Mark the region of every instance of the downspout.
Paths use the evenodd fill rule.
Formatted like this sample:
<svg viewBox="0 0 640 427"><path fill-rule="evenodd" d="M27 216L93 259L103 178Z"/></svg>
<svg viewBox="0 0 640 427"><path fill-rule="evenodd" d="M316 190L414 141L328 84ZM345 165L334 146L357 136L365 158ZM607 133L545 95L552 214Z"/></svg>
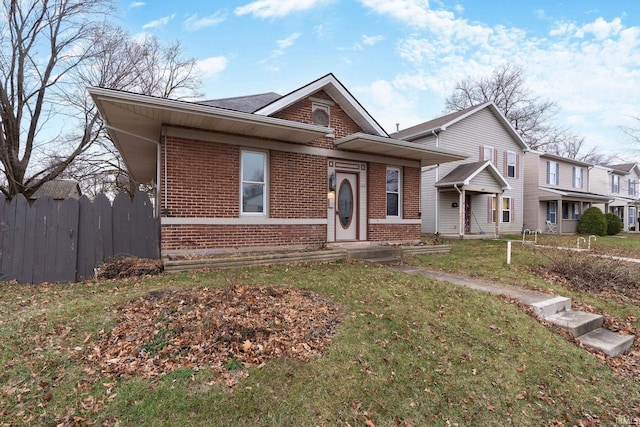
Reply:
<svg viewBox="0 0 640 427"><path fill-rule="evenodd" d="M167 172L167 129L166 124L163 124L163 143L164 147L163 151L164 161L163 159L164 165L163 164L164 173L163 188L164 198L163 203L164 207L163 212L166 216L168 208L168 200L167 185L168 181Z"/></svg>
<svg viewBox="0 0 640 427"><path fill-rule="evenodd" d="M454 188L455 188L459 195L458 209L459 221L459 235L461 239L464 238L463 229L464 225L463 224L463 215L465 207L464 206L463 202L462 191L458 188L457 184L454 184Z"/></svg>
<svg viewBox="0 0 640 427"><path fill-rule="evenodd" d="M439 189L436 187L434 208L435 210L435 233L438 234L439 232ZM432 133L436 139L436 148L440 147L439 146L439 134L432 129ZM435 182L437 183L439 180L439 164L437 164L435 170Z"/></svg>

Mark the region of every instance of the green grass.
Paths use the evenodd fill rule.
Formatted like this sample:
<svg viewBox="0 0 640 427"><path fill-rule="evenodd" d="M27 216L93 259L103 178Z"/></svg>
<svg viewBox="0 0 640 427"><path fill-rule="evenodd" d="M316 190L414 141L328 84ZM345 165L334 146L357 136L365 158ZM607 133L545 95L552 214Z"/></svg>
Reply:
<svg viewBox="0 0 640 427"><path fill-rule="evenodd" d="M0 364L0 425L55 425L69 421L75 424L173 426L362 426L369 420L377 426L416 425L524 425L585 424L595 417L604 425L613 425L617 416L640 416L640 385L629 378L616 377L606 364L541 325L516 306L480 292L364 264L339 263L324 265L266 267L170 275L131 281L33 286L3 284L0 296ZM182 368L156 379L102 377L77 357L76 347L90 346L101 329L107 330L116 322L115 306L157 289L184 289L225 286L230 283L289 286L313 290L343 305L344 315L331 346L321 358L308 361L276 358L260 368L253 368L231 389L209 370ZM503 241L454 242L452 254L415 257L416 264L542 289L550 285L526 272L526 266L540 261L540 253L514 245L513 265L506 266Z"/></svg>

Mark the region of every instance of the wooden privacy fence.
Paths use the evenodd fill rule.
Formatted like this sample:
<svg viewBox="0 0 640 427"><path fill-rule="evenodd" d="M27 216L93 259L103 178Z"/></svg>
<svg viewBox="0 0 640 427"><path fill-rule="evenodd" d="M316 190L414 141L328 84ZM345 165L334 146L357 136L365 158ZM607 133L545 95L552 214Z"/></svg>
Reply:
<svg viewBox="0 0 640 427"><path fill-rule="evenodd" d="M111 204L105 195L100 195L93 201L86 197L56 201L48 197L39 198L31 205L22 195L18 195L9 202L0 198L0 280L16 280L21 283L71 282L93 277L95 267L110 258L122 256L132 256L144 258L159 258L159 221L154 217L152 204L145 192L138 192L133 200L125 193L119 193Z"/></svg>

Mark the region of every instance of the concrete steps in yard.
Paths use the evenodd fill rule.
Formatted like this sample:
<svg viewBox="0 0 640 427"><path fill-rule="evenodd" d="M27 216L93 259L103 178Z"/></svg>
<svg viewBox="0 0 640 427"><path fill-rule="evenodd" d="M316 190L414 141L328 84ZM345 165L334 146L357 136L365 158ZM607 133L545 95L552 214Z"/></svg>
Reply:
<svg viewBox="0 0 640 427"><path fill-rule="evenodd" d="M554 297L546 300L534 303L530 305L534 311L538 316L551 323L566 330L585 346L591 347L599 350L610 356L615 357L627 351L633 344L635 339L635 335L624 335L602 328L604 318L600 315L571 309L571 299L563 297Z"/></svg>

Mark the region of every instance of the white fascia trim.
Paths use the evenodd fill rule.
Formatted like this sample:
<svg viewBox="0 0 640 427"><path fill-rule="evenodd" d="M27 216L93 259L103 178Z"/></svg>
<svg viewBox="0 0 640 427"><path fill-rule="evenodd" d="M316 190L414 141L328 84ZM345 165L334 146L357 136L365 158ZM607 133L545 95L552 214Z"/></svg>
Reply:
<svg viewBox="0 0 640 427"><path fill-rule="evenodd" d="M320 148L306 145L289 143L269 140L262 140L241 136L217 133L213 131L205 131L172 127L167 127L168 136L173 136L206 141L212 141L220 143L263 149L270 149L285 152L313 155L329 158L333 158L363 162L370 162L410 167L420 167L420 161L414 160L404 160L386 156Z"/></svg>
<svg viewBox="0 0 640 427"><path fill-rule="evenodd" d="M327 218L276 218L254 217L222 218L207 218L183 217L179 218L175 217L161 217L161 225L327 225Z"/></svg>
<svg viewBox="0 0 640 427"><path fill-rule="evenodd" d="M373 224L377 225L384 224L389 224L412 225L417 225L421 224L421 219L413 219L393 218L386 218L382 219L368 219L369 224Z"/></svg>
<svg viewBox="0 0 640 427"><path fill-rule="evenodd" d="M222 118L250 123L255 123L316 132L326 135L332 133L332 129L322 126L269 117L257 114L235 111L191 102L160 98L115 90L95 87L89 87L87 90L95 101L119 102L146 107L151 107L166 111L181 112L202 115L214 118Z"/></svg>
<svg viewBox="0 0 640 427"><path fill-rule="evenodd" d="M268 116L289 106L298 101L307 97L328 86L330 86L340 94L346 101L350 103L361 116L381 135L387 135L387 132L377 124L369 114L332 74L330 74L297 90L256 111L255 114Z"/></svg>
<svg viewBox="0 0 640 427"><path fill-rule="evenodd" d="M481 172L486 168L490 168L493 172L492 174L497 180L503 190L511 190L512 188L505 178L499 171L495 165L491 161L487 160L484 165L480 167L464 181L464 185L466 186L470 185L471 180L472 180Z"/></svg>

